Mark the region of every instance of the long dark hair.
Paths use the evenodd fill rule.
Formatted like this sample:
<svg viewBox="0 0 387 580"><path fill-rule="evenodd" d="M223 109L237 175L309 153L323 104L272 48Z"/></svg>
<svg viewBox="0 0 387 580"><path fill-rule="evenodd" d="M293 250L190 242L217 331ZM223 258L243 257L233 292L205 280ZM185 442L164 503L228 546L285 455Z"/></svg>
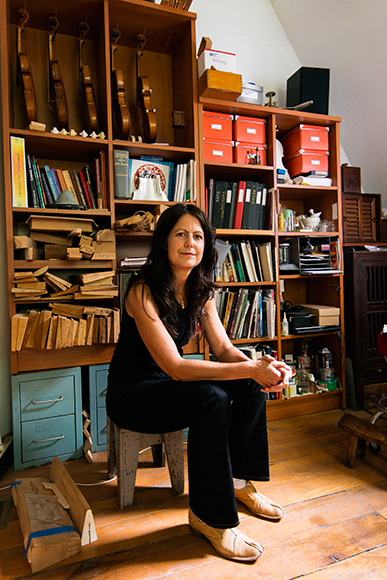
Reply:
<svg viewBox="0 0 387 580"><path fill-rule="evenodd" d="M127 291L135 284L141 284L149 288L161 319L173 337L178 334L177 312L179 307L176 301L173 276L169 261L167 244L169 234L182 216L189 214L198 220L204 233L204 248L202 260L190 273L185 288L185 311L190 322L190 328L191 336L195 334L197 326L205 315L204 306L208 299L214 296L213 271L217 256L213 229L205 213L195 205L178 203L165 210L160 217L152 237L151 248L146 264L142 268L139 275L133 278Z"/></svg>

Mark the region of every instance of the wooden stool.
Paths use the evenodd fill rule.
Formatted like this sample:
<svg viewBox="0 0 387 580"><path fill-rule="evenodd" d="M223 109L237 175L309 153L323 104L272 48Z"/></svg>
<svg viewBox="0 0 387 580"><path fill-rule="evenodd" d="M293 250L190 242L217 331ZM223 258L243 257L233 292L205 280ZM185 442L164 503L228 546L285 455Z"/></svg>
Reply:
<svg viewBox="0 0 387 580"><path fill-rule="evenodd" d="M350 414L345 414L340 419L338 425L339 427L350 434L350 438L347 453L345 465L350 468L354 468L356 465L357 458L359 451L365 453L365 441L375 444L383 445L387 444L387 434L374 424Z"/></svg>
<svg viewBox="0 0 387 580"><path fill-rule="evenodd" d="M134 494L139 451L143 448L151 446L155 466L164 466L165 462L164 445L166 454L173 493L177 495L184 493L184 464L183 441L183 430L174 432L159 434L145 434L119 428L107 417L108 453L108 477L112 478L117 474L118 491L120 508L124 509L132 506Z"/></svg>

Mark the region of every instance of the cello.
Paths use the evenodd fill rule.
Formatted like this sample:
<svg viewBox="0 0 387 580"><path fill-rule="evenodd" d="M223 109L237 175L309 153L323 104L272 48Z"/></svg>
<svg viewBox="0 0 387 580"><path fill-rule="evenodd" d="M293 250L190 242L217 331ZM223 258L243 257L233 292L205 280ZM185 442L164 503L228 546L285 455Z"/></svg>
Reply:
<svg viewBox="0 0 387 580"><path fill-rule="evenodd" d="M65 89L58 61L53 58L53 44L59 24L59 21L56 16L50 16L49 21L52 31L49 37L48 47L49 63L49 90L50 96L49 101L49 105L54 115L57 126L61 129L69 130L68 111Z"/></svg>
<svg viewBox="0 0 387 580"><path fill-rule="evenodd" d="M18 14L20 18L17 31L17 55L18 59L17 76L17 84L20 85L20 80L22 85L24 98L29 123L37 120L37 111L35 91L34 84L27 53L22 51L22 32L25 32L25 26L29 18L29 14L26 9L23 8L18 10Z"/></svg>
<svg viewBox="0 0 387 580"><path fill-rule="evenodd" d="M113 109L115 124L115 132L119 139L126 140L128 139L130 130L130 119L129 110L125 96L125 87L124 78L122 70L116 69L114 65L114 55L117 48L117 43L121 36L120 32L117 28L112 30L111 35L112 37L111 52L112 84L112 91Z"/></svg>
<svg viewBox="0 0 387 580"><path fill-rule="evenodd" d="M91 78L91 71L88 65L83 64L83 49L85 42L85 37L89 30L89 25L83 20L79 25L81 32L79 40L79 94L83 97L86 110L89 132L95 131L94 132L99 133L99 128L96 105L93 86Z"/></svg>
<svg viewBox="0 0 387 580"><path fill-rule="evenodd" d="M137 37L139 44L139 49L137 53L137 58L136 62L137 66L137 103L141 110L143 129L145 143L153 143L156 139L157 131L156 110L152 108L151 97L152 90L149 84L148 77L140 75L140 57L143 56L143 49L147 40L143 34L139 34Z"/></svg>

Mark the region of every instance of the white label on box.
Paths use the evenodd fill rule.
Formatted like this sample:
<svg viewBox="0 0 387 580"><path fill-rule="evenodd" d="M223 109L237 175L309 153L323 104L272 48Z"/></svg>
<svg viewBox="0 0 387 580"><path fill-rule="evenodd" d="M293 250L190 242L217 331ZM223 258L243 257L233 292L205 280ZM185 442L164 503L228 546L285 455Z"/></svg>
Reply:
<svg viewBox="0 0 387 580"><path fill-rule="evenodd" d="M238 202L241 202L239 203L243 202L243 198L244 190L243 188L239 190L239 193Z"/></svg>
<svg viewBox="0 0 387 580"><path fill-rule="evenodd" d="M198 75L199 79L205 70L209 69L213 66L217 70L227 72L236 73L236 56L234 53L230 53L221 51L217 51L210 49L205 49L200 55L197 60L198 71Z"/></svg>
<svg viewBox="0 0 387 580"><path fill-rule="evenodd" d="M212 155L215 156L223 156L223 151L221 150L212 150Z"/></svg>
<svg viewBox="0 0 387 580"><path fill-rule="evenodd" d="M211 123L211 129L216 130L220 130L221 132L223 128L222 124L219 124Z"/></svg>
<svg viewBox="0 0 387 580"><path fill-rule="evenodd" d="M248 203L250 202L251 194L251 189L246 189L246 193L245 202Z"/></svg>
<svg viewBox="0 0 387 580"><path fill-rule="evenodd" d="M232 190L227 190L227 194L226 203L231 203L232 197Z"/></svg>
<svg viewBox="0 0 387 580"><path fill-rule="evenodd" d="M316 142L320 142L320 137L318 136L312 136L311 135L310 140Z"/></svg>
<svg viewBox="0 0 387 580"><path fill-rule="evenodd" d="M252 128L247 128L246 131L246 133L251 134L255 134L257 133L256 129Z"/></svg>
<svg viewBox="0 0 387 580"><path fill-rule="evenodd" d="M311 165L320 165L320 160L311 160Z"/></svg>

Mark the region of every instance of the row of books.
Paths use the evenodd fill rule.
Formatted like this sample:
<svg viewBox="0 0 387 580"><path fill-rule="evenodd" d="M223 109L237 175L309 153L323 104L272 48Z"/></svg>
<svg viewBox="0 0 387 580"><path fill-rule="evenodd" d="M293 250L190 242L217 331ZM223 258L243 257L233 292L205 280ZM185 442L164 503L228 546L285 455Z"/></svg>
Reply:
<svg viewBox="0 0 387 580"><path fill-rule="evenodd" d="M207 214L214 228L221 229L235 229L268 230L272 230L273 210L273 191L269 189L267 184L251 181L241 181L237 182L223 181L216 181L210 178L206 193Z"/></svg>
<svg viewBox="0 0 387 580"><path fill-rule="evenodd" d="M53 168L48 165L39 166L35 157L26 152L27 178L29 197L29 206L36 208L44 208L48 206L56 204L59 196L63 191L68 190L72 192L75 200L75 205L81 206L87 209L101 209L107 207L106 190L105 161L105 153L101 152L99 157L95 158L91 169L87 164L79 171L72 169L65 169Z"/></svg>
<svg viewBox="0 0 387 580"><path fill-rule="evenodd" d="M225 289L216 289L215 294L216 305L218 313L227 334L231 340L248 339L253 339L264 337L271 339L275 337L275 321L276 307L273 289L254 289L240 288L235 290Z"/></svg>
<svg viewBox="0 0 387 580"><path fill-rule="evenodd" d="M89 346L96 343L117 343L120 327L120 316L118 308L104 309L87 306L82 306L82 311L78 308L76 314L68 317L68 312L72 312L71 305L57 304L52 304L50 309L32 309L28 311L20 311L11 317L11 351L18 352L25 348L42 349L59 349L77 346Z"/></svg>
<svg viewBox="0 0 387 580"><path fill-rule="evenodd" d="M276 277L276 270L275 253L270 242L259 243L253 240L246 240L237 242L232 244L227 254L220 271L216 271L216 282L252 282L275 281Z"/></svg>

